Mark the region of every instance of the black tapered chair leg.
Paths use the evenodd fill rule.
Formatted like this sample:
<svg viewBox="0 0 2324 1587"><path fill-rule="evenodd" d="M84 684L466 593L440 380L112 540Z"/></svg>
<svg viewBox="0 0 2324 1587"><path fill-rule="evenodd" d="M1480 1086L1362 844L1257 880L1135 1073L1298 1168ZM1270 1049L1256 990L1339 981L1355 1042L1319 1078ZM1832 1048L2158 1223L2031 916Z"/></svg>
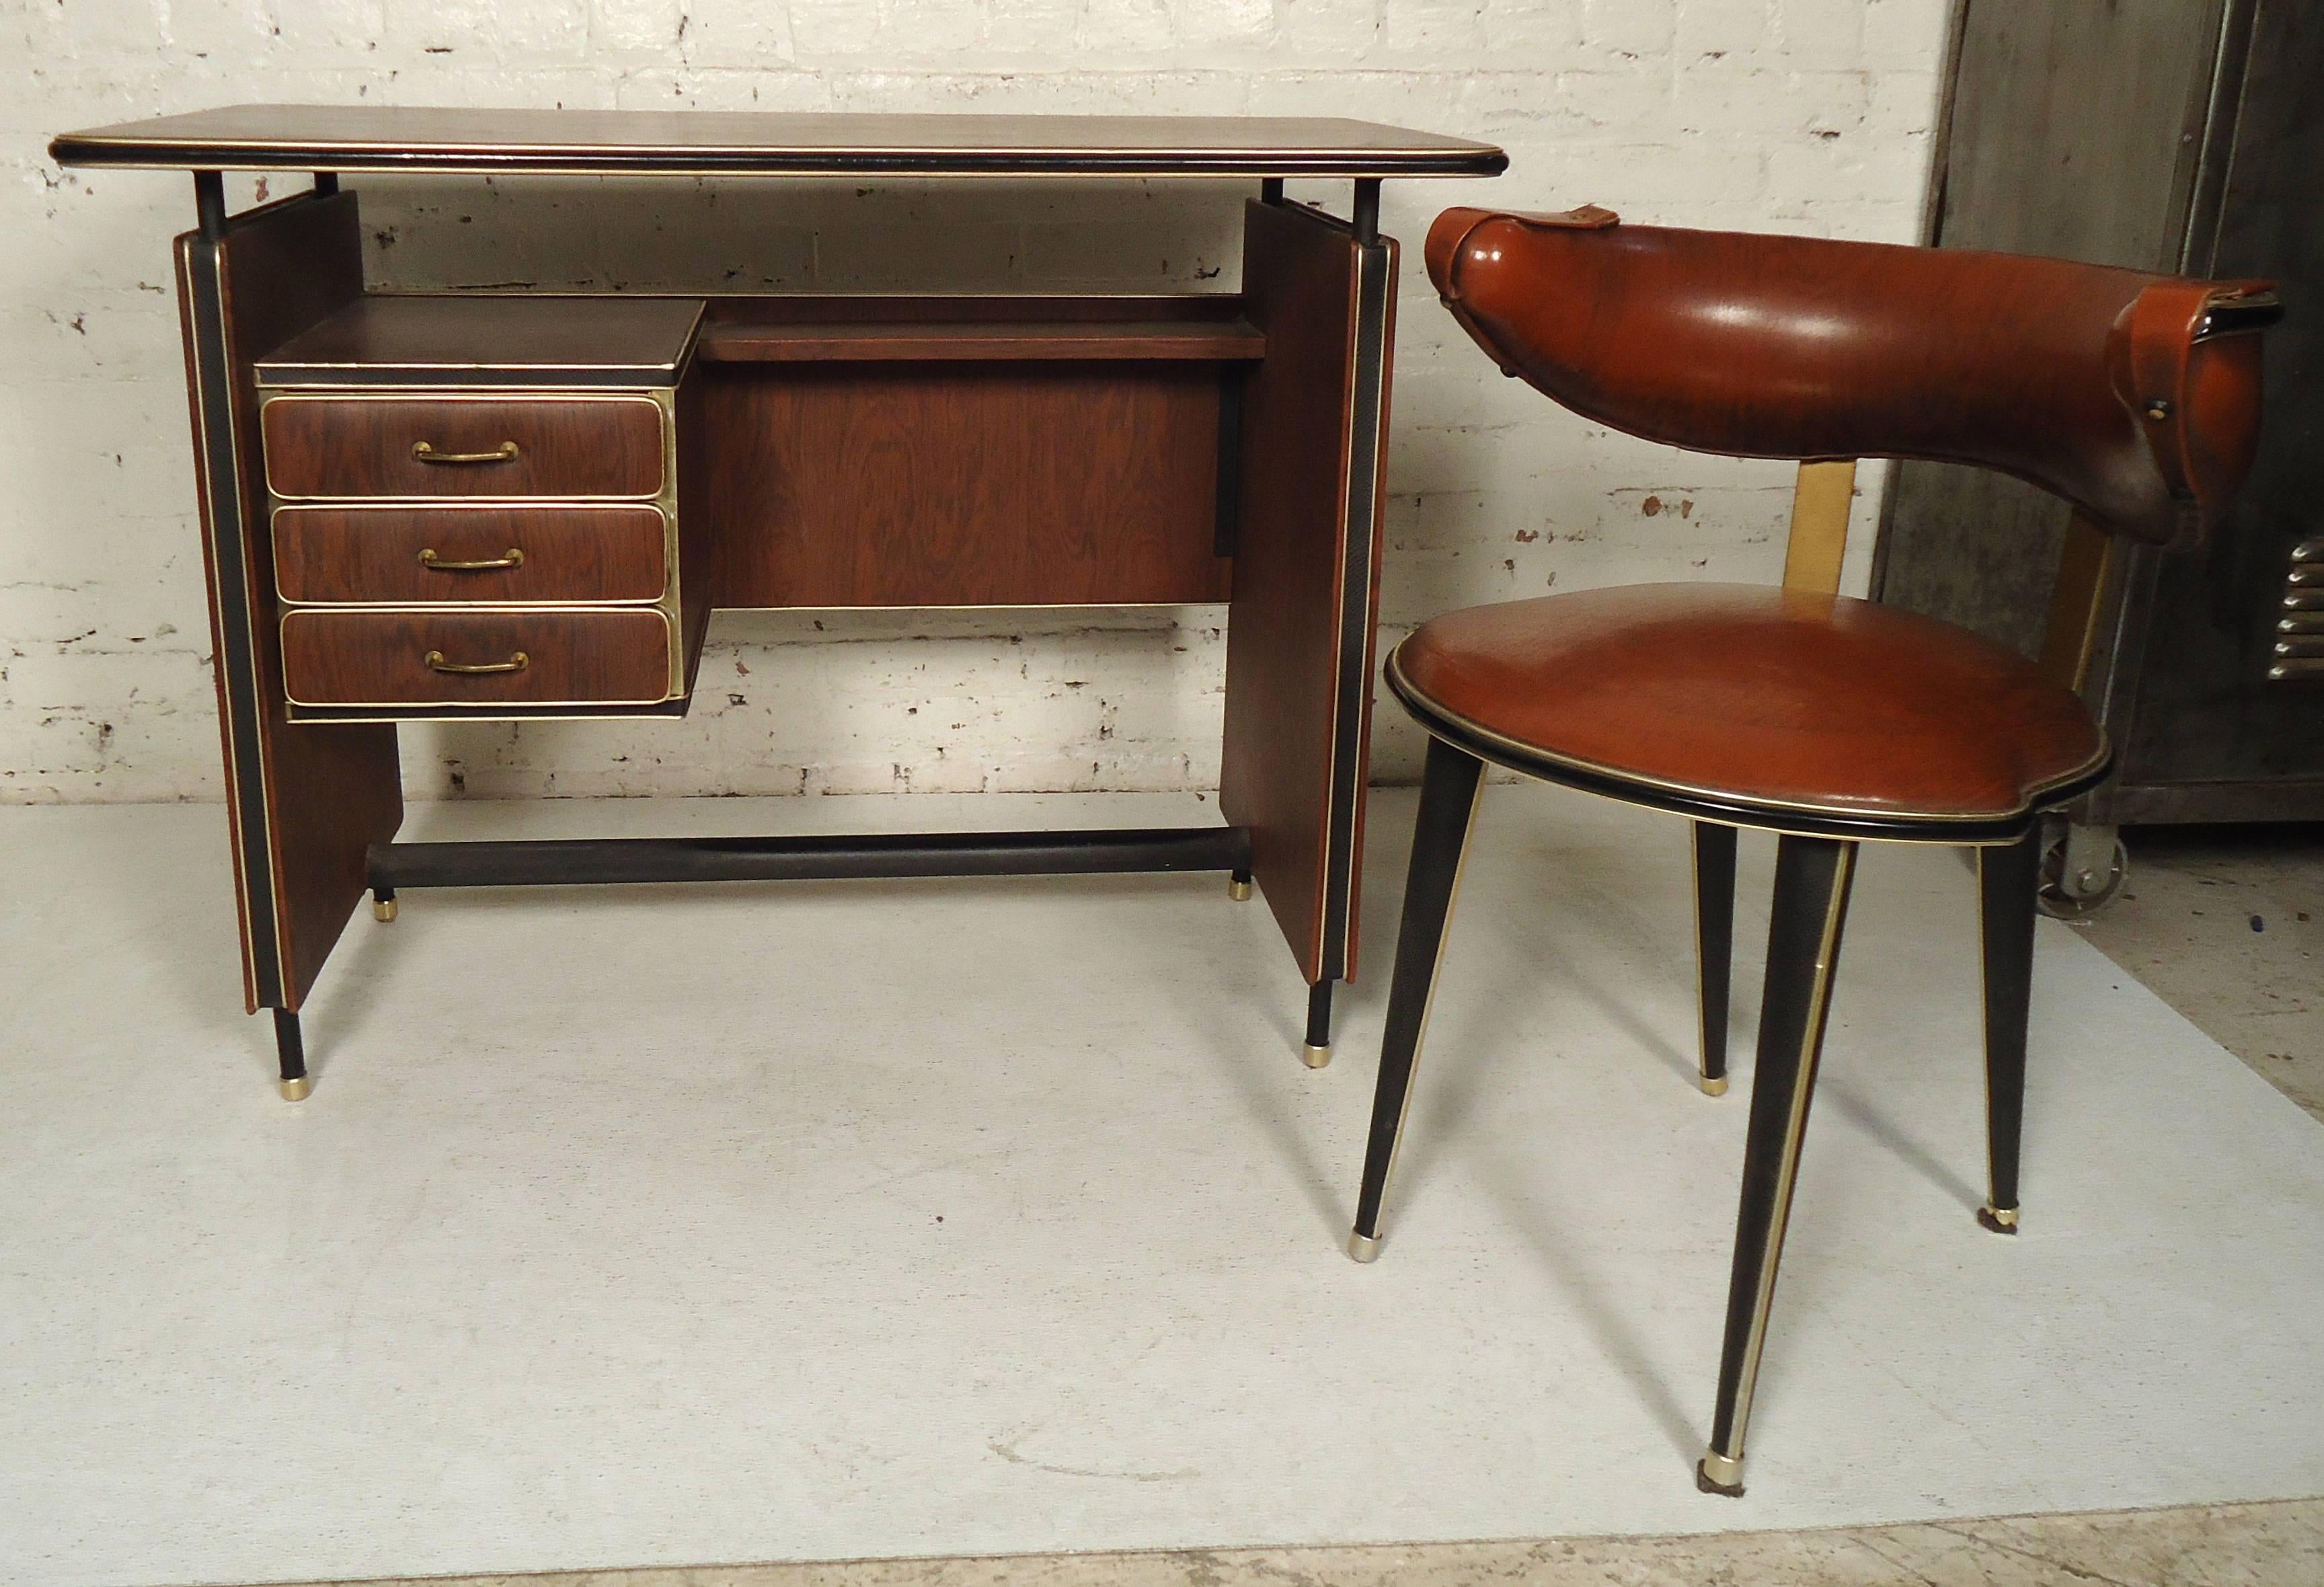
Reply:
<svg viewBox="0 0 2324 1587"><path fill-rule="evenodd" d="M1857 848L1850 842L1785 835L1779 841L1766 969L1716 1408L1708 1452L1697 1466L1698 1487L1729 1497L1741 1495L1746 1429L1762 1354L1840 947Z"/></svg>
<svg viewBox="0 0 2324 1587"><path fill-rule="evenodd" d="M2036 902L2042 844L2038 827L2012 845L1978 848L1982 976L1987 1075L1989 1196L1977 1215L1982 1227L1997 1233L2015 1235L2019 1222L2019 1172Z"/></svg>
<svg viewBox="0 0 2324 1587"><path fill-rule="evenodd" d="M1320 1068L1328 1066L1332 1054L1332 1010L1333 982L1325 979L1310 986L1305 1033L1302 1055L1303 1060L1309 1068Z"/></svg>
<svg viewBox="0 0 2324 1587"><path fill-rule="evenodd" d="M280 1070L279 1090L285 1101L303 1101L311 1092L311 1082L307 1070L300 1018L295 1011L277 1008L272 1010Z"/></svg>
<svg viewBox="0 0 2324 1587"><path fill-rule="evenodd" d="M1698 821L1692 824L1695 891L1699 1026L1699 1086L1709 1096L1723 1095L1729 1088L1727 1058L1737 844L1737 829L1723 825Z"/></svg>
<svg viewBox="0 0 2324 1587"><path fill-rule="evenodd" d="M1385 1026L1377 1091L1355 1222L1347 1250L1357 1261L1370 1262L1379 1254L1382 1204L1401 1137L1415 1066L1451 910L1481 787L1482 761L1465 752L1434 737L1429 743Z"/></svg>

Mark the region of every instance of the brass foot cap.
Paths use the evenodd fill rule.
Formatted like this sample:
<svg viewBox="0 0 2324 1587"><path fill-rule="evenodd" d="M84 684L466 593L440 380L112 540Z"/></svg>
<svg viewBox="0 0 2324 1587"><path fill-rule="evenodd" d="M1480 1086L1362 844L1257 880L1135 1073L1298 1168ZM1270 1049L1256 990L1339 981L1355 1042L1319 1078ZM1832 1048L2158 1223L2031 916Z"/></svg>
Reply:
<svg viewBox="0 0 2324 1587"><path fill-rule="evenodd" d="M1360 1263L1370 1263L1377 1259L1381 1250L1382 1239L1378 1236L1367 1236L1352 1229L1347 1243L1347 1250L1351 1259Z"/></svg>
<svg viewBox="0 0 2324 1587"><path fill-rule="evenodd" d="M1696 1480L1699 1490L1704 1493L1733 1498L1742 1497L1745 1491L1742 1481L1743 1462L1739 1458L1730 1458L1709 1451L1697 1464Z"/></svg>
<svg viewBox="0 0 2324 1587"><path fill-rule="evenodd" d="M310 1076L301 1076L295 1079L283 1079L279 1082L279 1090L283 1100L290 1102L303 1101L310 1094L312 1084Z"/></svg>
<svg viewBox="0 0 2324 1587"><path fill-rule="evenodd" d="M1702 1093L1715 1098L1726 1094L1730 1084L1728 1076L1721 1075L1717 1077L1699 1076L1698 1083Z"/></svg>
<svg viewBox="0 0 2324 1587"><path fill-rule="evenodd" d="M1978 1223L1989 1232L2000 1234L2014 1235L2018 1232L2019 1210L2015 1208L1997 1209L1989 1204L1978 1210L1977 1216Z"/></svg>
<svg viewBox="0 0 2324 1587"><path fill-rule="evenodd" d="M1305 1044L1301 1054L1304 1064L1312 1069L1319 1069L1327 1066L1330 1062L1333 1049L1329 1044L1323 1045Z"/></svg>
<svg viewBox="0 0 2324 1587"><path fill-rule="evenodd" d="M1254 886L1250 881L1231 880L1228 892L1231 900L1239 902L1250 900L1253 897Z"/></svg>
<svg viewBox="0 0 2324 1587"><path fill-rule="evenodd" d="M373 911L376 919L383 923L392 922L397 918L399 904L396 899L392 898L384 900L374 899Z"/></svg>

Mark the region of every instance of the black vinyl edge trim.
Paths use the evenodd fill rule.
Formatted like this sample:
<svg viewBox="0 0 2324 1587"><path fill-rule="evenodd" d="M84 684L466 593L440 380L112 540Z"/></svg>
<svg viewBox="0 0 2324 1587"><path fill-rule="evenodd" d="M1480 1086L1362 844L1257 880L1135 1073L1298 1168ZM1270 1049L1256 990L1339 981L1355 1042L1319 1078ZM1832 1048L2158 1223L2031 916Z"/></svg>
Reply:
<svg viewBox="0 0 2324 1587"><path fill-rule="evenodd" d="M280 915L272 863L271 821L263 774L263 705L259 699L252 637L254 632L238 449L234 433L233 385L225 346L226 328L220 270L222 241L196 236L185 249L193 348L202 432L204 484L212 544L221 650L217 661L226 697L244 896L254 990L263 1007L286 1008L290 1001L280 947Z"/></svg>
<svg viewBox="0 0 2324 1587"><path fill-rule="evenodd" d="M1355 385L1351 412L1346 541L1336 671L1333 776L1327 836L1322 981L1345 979L1356 865L1357 812L1365 789L1361 754L1370 679L1368 668L1382 445L1380 419L1385 395L1389 244L1377 240L1358 245Z"/></svg>
<svg viewBox="0 0 2324 1587"><path fill-rule="evenodd" d="M1439 711L1403 678L1392 658L1385 674L1389 688L1426 731L1480 759L1525 775L1647 808L1693 819L1803 836L1984 846L2017 841L2034 828L2044 814L2088 791L2111 774L2115 761L2111 745L2095 766L2060 784L2040 790L2024 810L1992 819L1857 817L1830 814L1683 792L1605 770L1526 754L1456 717Z"/></svg>

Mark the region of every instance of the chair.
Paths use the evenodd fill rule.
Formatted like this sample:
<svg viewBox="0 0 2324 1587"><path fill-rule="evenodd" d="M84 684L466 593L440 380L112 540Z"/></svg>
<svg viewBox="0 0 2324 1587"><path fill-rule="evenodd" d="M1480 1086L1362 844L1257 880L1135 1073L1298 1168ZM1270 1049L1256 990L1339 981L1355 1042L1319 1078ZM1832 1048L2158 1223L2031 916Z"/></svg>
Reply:
<svg viewBox="0 0 2324 1587"><path fill-rule="evenodd" d="M1689 450L1801 460L1782 588L1670 584L1592 590L1462 610L1426 622L1392 653L1386 681L1431 735L1351 1255L1371 1261L1451 905L1487 763L1691 818L1695 845L1701 1087L1723 1093L1737 827L1779 835L1767 964L1715 1417L1696 1480L1705 1492L1740 1495L1747 1428L1840 950L1858 844L1868 841L1975 845L1980 878L1990 1184L1983 1227L2014 1234L2041 816L2102 780L2112 752L2079 695L2113 536L2172 547L2200 540L2248 467L2257 435L2260 329L2281 312L2265 282L2202 282L2037 258L1628 226L1595 206L1555 216L1450 209L1431 228L1426 263L1446 306L1503 370L1596 422ZM1869 455L1973 464L2032 481L2075 507L2039 663L1941 621L1837 595L1856 459Z"/></svg>

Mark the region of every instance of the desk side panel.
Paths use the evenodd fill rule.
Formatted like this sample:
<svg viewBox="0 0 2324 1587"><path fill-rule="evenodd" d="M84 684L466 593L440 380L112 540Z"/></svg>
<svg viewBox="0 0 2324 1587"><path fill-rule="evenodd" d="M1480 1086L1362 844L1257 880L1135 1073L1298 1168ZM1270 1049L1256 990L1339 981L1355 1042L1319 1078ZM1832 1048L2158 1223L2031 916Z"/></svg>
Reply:
<svg viewBox="0 0 2324 1587"><path fill-rule="evenodd" d="M1244 400L1240 522L1229 632L1221 804L1227 820L1252 830L1254 874L1309 982L1353 976L1380 525L1380 475L1395 267L1393 244L1359 245L1345 224L1297 207L1254 202L1248 207L1243 279L1247 315L1267 337L1267 356L1250 374Z"/></svg>
<svg viewBox="0 0 2324 1587"><path fill-rule="evenodd" d="M243 930L247 1007L299 1008L364 890L367 845L392 837L402 817L397 749L393 726L292 724L286 713L254 365L259 357L362 294L361 234L353 194L300 197L235 218L219 242L188 234L176 240L193 407L214 645Z"/></svg>
<svg viewBox="0 0 2324 1587"><path fill-rule="evenodd" d="M717 604L733 607L991 606L1208 602L1226 598L1231 562L1215 555L1219 371L1215 364L1172 363L877 363L697 364L706 459L702 469Z"/></svg>

